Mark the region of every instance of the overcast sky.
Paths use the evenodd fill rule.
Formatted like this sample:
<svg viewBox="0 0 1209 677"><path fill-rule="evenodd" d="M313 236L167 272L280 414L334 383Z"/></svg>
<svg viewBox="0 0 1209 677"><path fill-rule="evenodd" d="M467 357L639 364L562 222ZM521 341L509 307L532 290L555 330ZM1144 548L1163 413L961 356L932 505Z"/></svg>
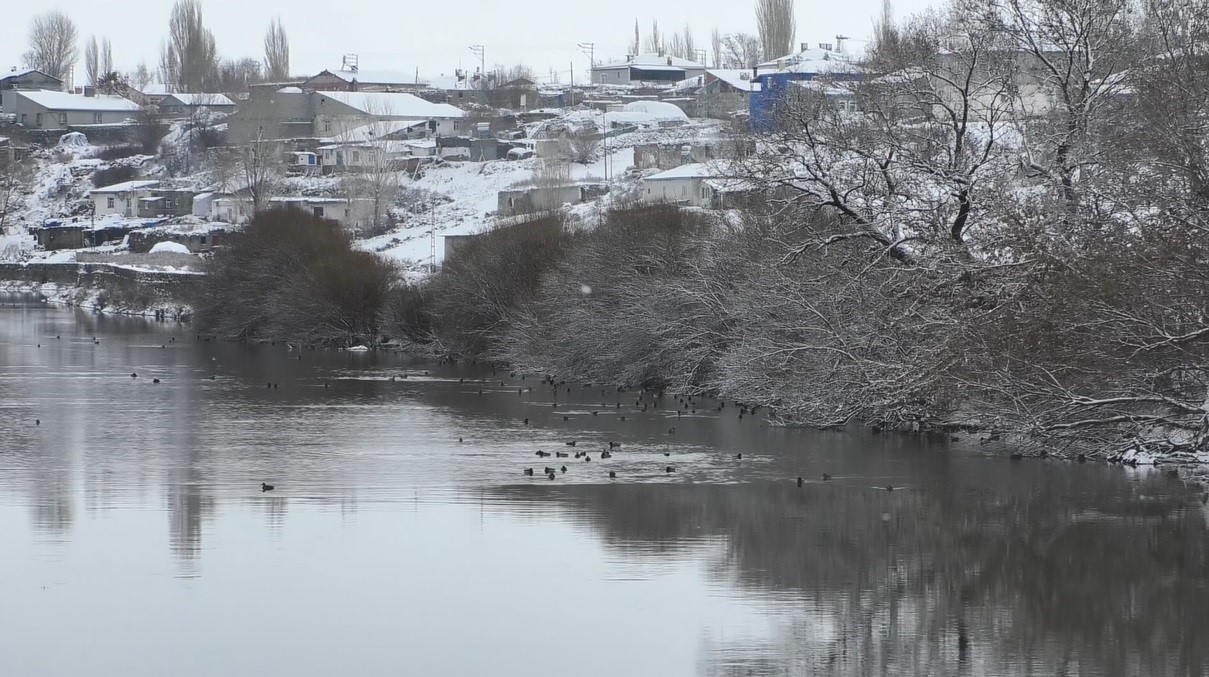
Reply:
<svg viewBox="0 0 1209 677"><path fill-rule="evenodd" d="M541 80L547 79L552 68L565 83L573 66L576 82L586 77L589 59L575 48L579 42L594 42L597 60L624 57L636 17L645 35L653 18L665 35L689 25L700 48L707 48L713 26L724 32L756 32L752 0L738 2L666 0L613 0L606 2L571 2L563 0L424 2L390 2L386 0L202 0L205 23L214 32L221 56L263 58L263 35L271 19L282 18L291 42L291 71L296 75L313 74L325 68L339 68L343 53L358 53L362 69L419 70L422 75L450 74L457 68L471 69L479 63L467 46L477 44L485 45L487 67L523 62L533 67ZM122 0L113 3L94 0L51 0L47 2L7 2L0 25L0 67L20 66L32 17L43 11L59 8L75 20L83 41L93 34L111 38L116 69L129 71L142 59L155 71L160 42L166 35L172 0ZM869 36L874 18L880 13L882 0L796 0L797 42L833 42L837 33L862 41ZM940 0L893 0L894 14L898 19L920 11Z"/></svg>

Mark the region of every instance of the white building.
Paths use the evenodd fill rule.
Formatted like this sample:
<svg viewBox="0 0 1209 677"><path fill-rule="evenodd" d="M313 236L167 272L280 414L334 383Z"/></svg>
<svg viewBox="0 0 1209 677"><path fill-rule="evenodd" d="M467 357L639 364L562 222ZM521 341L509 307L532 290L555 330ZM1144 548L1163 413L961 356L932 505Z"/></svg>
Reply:
<svg viewBox="0 0 1209 677"><path fill-rule="evenodd" d="M737 175L730 162L724 162L691 163L647 177L643 181L641 196L642 201L669 203L706 209L726 208L729 201L754 191L754 186Z"/></svg>
<svg viewBox="0 0 1209 677"><path fill-rule="evenodd" d="M314 110L314 135L321 138L329 138L339 136L351 130L377 122L404 121L425 121L429 123L431 133L444 136L465 134L467 130L467 113L450 104L432 103L408 93L368 92L333 92L312 93Z"/></svg>
<svg viewBox="0 0 1209 677"><path fill-rule="evenodd" d="M160 182L152 180L134 180L94 189L89 193L93 202L95 217L114 215L121 215L129 217L137 217L139 213L139 199L150 197L153 190L159 187Z"/></svg>

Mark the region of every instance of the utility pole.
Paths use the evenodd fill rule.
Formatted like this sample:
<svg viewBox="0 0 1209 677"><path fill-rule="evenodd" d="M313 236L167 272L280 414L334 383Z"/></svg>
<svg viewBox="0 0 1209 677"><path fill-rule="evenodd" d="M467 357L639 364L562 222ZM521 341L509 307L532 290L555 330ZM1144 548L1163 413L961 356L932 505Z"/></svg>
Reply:
<svg viewBox="0 0 1209 677"><path fill-rule="evenodd" d="M589 57L591 67L595 67L594 50L594 43L587 42L578 43L578 47L582 53Z"/></svg>
<svg viewBox="0 0 1209 677"><path fill-rule="evenodd" d="M698 63L704 66L708 66L707 57L707 50L703 49L695 50L695 55Z"/></svg>
<svg viewBox="0 0 1209 677"><path fill-rule="evenodd" d="M480 59L480 68L479 72L480 76L480 89L485 89L485 80L486 76L485 63L485 47L482 45L472 45L468 48Z"/></svg>

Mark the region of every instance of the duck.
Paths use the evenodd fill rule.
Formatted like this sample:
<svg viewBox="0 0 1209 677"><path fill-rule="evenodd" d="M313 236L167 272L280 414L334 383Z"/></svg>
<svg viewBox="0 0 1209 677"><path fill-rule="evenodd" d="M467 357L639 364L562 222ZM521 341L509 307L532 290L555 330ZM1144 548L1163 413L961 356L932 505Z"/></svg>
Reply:
<svg viewBox="0 0 1209 677"><path fill-rule="evenodd" d="M547 457L551 455L549 452L545 452L541 450L538 450L535 455L539 457Z"/></svg>
<svg viewBox="0 0 1209 677"><path fill-rule="evenodd" d="M585 453L584 458L585 462L589 462L592 460L591 457L586 454Z"/></svg>
<svg viewBox="0 0 1209 677"><path fill-rule="evenodd" d="M158 378L154 378L153 380L153 384L157 384L161 383L161 380Z"/></svg>
<svg viewBox="0 0 1209 677"><path fill-rule="evenodd" d="M574 447L578 444L576 440L566 441L565 444L567 446Z"/></svg>
<svg viewBox="0 0 1209 677"><path fill-rule="evenodd" d="M137 378L137 374L136 372L132 372L131 374L131 378Z"/></svg>
<svg viewBox="0 0 1209 677"><path fill-rule="evenodd" d="M566 458L570 457L570 454L563 452L555 452L555 457L558 458Z"/></svg>
<svg viewBox="0 0 1209 677"><path fill-rule="evenodd" d="M534 474L534 469L532 468L528 468L523 470L523 475L526 476L533 476Z"/></svg>
<svg viewBox="0 0 1209 677"><path fill-rule="evenodd" d="M529 420L528 418L524 418L523 420L523 424L527 426L529 425Z"/></svg>
<svg viewBox="0 0 1209 677"><path fill-rule="evenodd" d="M797 487L803 487L804 483L804 482L803 478L799 476L796 480Z"/></svg>
<svg viewBox="0 0 1209 677"><path fill-rule="evenodd" d="M667 466L665 469L665 473L671 473L675 472L674 468L671 466Z"/></svg>
<svg viewBox="0 0 1209 677"><path fill-rule="evenodd" d="M676 432L676 428L674 427L673 427L668 430L668 434L673 434L673 436Z"/></svg>
<svg viewBox="0 0 1209 677"><path fill-rule="evenodd" d="M823 473L821 479L826 482L826 481L830 481L832 478L832 476L826 473Z"/></svg>
<svg viewBox="0 0 1209 677"><path fill-rule="evenodd" d="M555 469L550 467L545 467L544 472L547 474L553 474L555 471Z"/></svg>
<svg viewBox="0 0 1209 677"><path fill-rule="evenodd" d="M670 457L670 451L665 451L664 454L665 457Z"/></svg>
<svg viewBox="0 0 1209 677"><path fill-rule="evenodd" d="M614 471L610 471L609 474L609 478L611 479L615 479L616 477L616 472Z"/></svg>
<svg viewBox="0 0 1209 677"><path fill-rule="evenodd" d="M275 489L275 485L270 485L262 482L261 487L262 492L271 491Z"/></svg>
<svg viewBox="0 0 1209 677"><path fill-rule="evenodd" d="M893 486L888 484L885 489L889 492L893 492L895 489Z"/></svg>
<svg viewBox="0 0 1209 677"><path fill-rule="evenodd" d="M564 421L569 421L569 416L564 415L563 417L562 417Z"/></svg>
<svg viewBox="0 0 1209 677"><path fill-rule="evenodd" d="M458 444L463 443L463 438L461 437L458 438Z"/></svg>
<svg viewBox="0 0 1209 677"><path fill-rule="evenodd" d="M607 451L603 451L600 457L603 459L607 459L612 457L611 453Z"/></svg>
<svg viewBox="0 0 1209 677"><path fill-rule="evenodd" d="M623 445L619 444L621 443L609 441L608 445L610 449L615 448L619 448Z"/></svg>
<svg viewBox="0 0 1209 677"><path fill-rule="evenodd" d="M564 464L560 469L562 473L566 474L565 473L567 472L567 468Z"/></svg>
<svg viewBox="0 0 1209 677"><path fill-rule="evenodd" d="M743 458L743 454L741 453L739 453L735 455L735 458L739 460L740 460Z"/></svg>

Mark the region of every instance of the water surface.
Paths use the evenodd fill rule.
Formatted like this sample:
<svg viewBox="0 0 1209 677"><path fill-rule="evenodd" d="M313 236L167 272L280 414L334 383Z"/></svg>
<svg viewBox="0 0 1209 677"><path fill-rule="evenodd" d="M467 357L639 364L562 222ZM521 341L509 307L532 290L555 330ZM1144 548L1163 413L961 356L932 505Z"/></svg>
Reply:
<svg viewBox="0 0 1209 677"><path fill-rule="evenodd" d="M709 401L687 402L598 385L541 386L537 377L414 363L393 354L320 352L198 341L183 326L52 308L26 295L0 299L0 675L591 675L795 675L804 674L1179 675L1209 672L1206 513L1192 488L1161 473L1050 461L1017 462L986 456L976 441L783 430ZM536 450L590 453L592 460L535 457ZM609 441L622 444L610 460L599 455ZM566 465L551 482L541 469Z"/></svg>

